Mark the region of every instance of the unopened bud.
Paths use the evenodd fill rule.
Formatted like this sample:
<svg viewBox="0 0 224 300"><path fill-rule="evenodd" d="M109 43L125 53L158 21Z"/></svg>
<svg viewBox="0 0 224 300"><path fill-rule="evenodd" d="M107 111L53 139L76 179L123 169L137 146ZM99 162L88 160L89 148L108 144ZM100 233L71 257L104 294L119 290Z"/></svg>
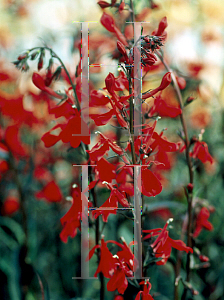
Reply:
<svg viewBox="0 0 224 300"><path fill-rule="evenodd" d="M28 54L27 51L26 53L22 54L17 58L19 61L24 59L27 58Z"/></svg>
<svg viewBox="0 0 224 300"><path fill-rule="evenodd" d="M163 77L160 85L158 88L159 91L160 89L160 91L166 88L172 81L171 72L167 72Z"/></svg>
<svg viewBox="0 0 224 300"><path fill-rule="evenodd" d="M190 183L187 185L187 189L189 193L192 193L194 186L192 183Z"/></svg>
<svg viewBox="0 0 224 300"><path fill-rule="evenodd" d="M209 260L209 258L208 257L204 255L200 255L199 258L201 262L208 262Z"/></svg>
<svg viewBox="0 0 224 300"><path fill-rule="evenodd" d="M194 100L196 99L192 96L189 96L186 101L185 104L186 105L190 104L193 100Z"/></svg>
<svg viewBox="0 0 224 300"><path fill-rule="evenodd" d="M42 69L43 65L43 61L45 54L45 52L43 48L41 51L40 57L38 63L38 71Z"/></svg>
<svg viewBox="0 0 224 300"><path fill-rule="evenodd" d="M97 4L102 8L106 8L111 6L112 5L108 3L105 1L98 1Z"/></svg>
<svg viewBox="0 0 224 300"><path fill-rule="evenodd" d="M186 80L182 77L180 77L176 76L177 83L179 87L181 90L185 88L186 86Z"/></svg>
<svg viewBox="0 0 224 300"><path fill-rule="evenodd" d="M113 94L115 85L115 79L114 75L110 72L107 76L105 80L106 87L109 93L112 94Z"/></svg>

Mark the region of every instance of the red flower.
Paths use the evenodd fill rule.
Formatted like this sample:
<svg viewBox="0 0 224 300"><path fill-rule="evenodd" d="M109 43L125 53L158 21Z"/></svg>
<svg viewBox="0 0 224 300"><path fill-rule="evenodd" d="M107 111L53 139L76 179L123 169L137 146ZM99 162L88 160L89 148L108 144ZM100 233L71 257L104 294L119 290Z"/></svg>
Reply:
<svg viewBox="0 0 224 300"><path fill-rule="evenodd" d="M114 113L113 109L112 109L107 112L103 114L89 114L90 118L94 120L94 121L97 126L101 126L107 124L114 114Z"/></svg>
<svg viewBox="0 0 224 300"><path fill-rule="evenodd" d="M123 55L125 60L128 65L129 61L125 47L120 41L117 41L117 48L119 52Z"/></svg>
<svg viewBox="0 0 224 300"><path fill-rule="evenodd" d="M80 145L81 141L85 144L90 144L90 138L88 125L86 124L80 116L81 115L77 115L71 118L70 118L67 124L63 130L61 131L60 136L59 134L61 141L65 143L70 142L71 146L71 147L76 148ZM83 130L84 134L85 135L81 135L81 129Z"/></svg>
<svg viewBox="0 0 224 300"><path fill-rule="evenodd" d="M101 245L97 245L92 248L89 253L89 255L87 258L87 260L91 259L94 253L97 248L100 248L100 253L101 253L100 257L100 261L97 269L94 275L94 277L97 277L97 274L101 272L102 272L105 277L107 278L111 278L111 277L115 271L116 267L116 259L112 254L107 247L107 243L111 241L109 241L105 242L103 237L101 240Z"/></svg>
<svg viewBox="0 0 224 300"><path fill-rule="evenodd" d="M111 140L103 135L102 133L98 132L96 133L99 133L100 139L97 143L91 150L87 150L88 154L89 153L91 161L95 161L99 160L108 152L110 148L116 153L120 155L123 154L123 150L117 145L115 144L113 140ZM105 181L107 181L106 179Z"/></svg>
<svg viewBox="0 0 224 300"><path fill-rule="evenodd" d="M68 237L74 238L75 237L77 233L77 229L81 230L81 222L80 224L82 209L82 201L87 201L88 203L88 200L78 187L75 187L72 192L72 196L73 200L72 205L67 213L60 220L63 227L63 228L60 234L60 237L63 242L67 243Z"/></svg>
<svg viewBox="0 0 224 300"><path fill-rule="evenodd" d="M153 90L145 93L142 95L142 99L146 99L153 96L154 95L158 92L161 91L167 87L172 81L171 73L169 72L165 74L162 79L160 86Z"/></svg>
<svg viewBox="0 0 224 300"><path fill-rule="evenodd" d="M92 210L92 214L95 219L101 215L104 222L107 222L109 214L116 214L116 213L118 206L118 202L124 207L129 207L129 203L128 202L122 193L120 192L110 184L107 184L107 186L111 191L109 198L107 199L101 207L97 208L93 211Z"/></svg>
<svg viewBox="0 0 224 300"><path fill-rule="evenodd" d="M143 283L144 285L143 291L140 291L137 295L135 299L136 300L140 300L140 296L142 300L154 300L152 296L149 293L151 289L151 282L150 284L149 279L146 279L146 280L139 283L140 284L142 285Z"/></svg>
<svg viewBox="0 0 224 300"><path fill-rule="evenodd" d="M119 245L122 249L122 250L117 252L117 256L118 256L120 261L123 262L125 262L131 270L135 271L136 270L138 266L138 262L130 248L130 245L134 243L132 241L129 245L129 247L126 243L123 237L122 239L121 237L123 244L124 245L120 244Z"/></svg>
<svg viewBox="0 0 224 300"><path fill-rule="evenodd" d="M141 170L141 178L139 175L138 182L138 186L143 195L147 196L149 197L158 195L162 190L162 185L156 176L146 167L142 167Z"/></svg>
<svg viewBox="0 0 224 300"><path fill-rule="evenodd" d="M213 157L209 153L207 144L205 142L201 142L197 141L194 145L193 151L190 153L193 158L197 158L203 162L201 163L206 163L204 162L208 161L212 164L214 161Z"/></svg>
<svg viewBox="0 0 224 300"><path fill-rule="evenodd" d="M27 124L28 126L32 126L33 124L38 123L38 119L33 115L33 112L29 111L27 111L24 107L23 100L23 96L18 94L18 96L16 93L12 95L7 93L3 91L0 91L0 101L1 111L2 115L7 116L8 116L16 122L20 124L23 123Z"/></svg>
<svg viewBox="0 0 224 300"><path fill-rule="evenodd" d="M89 253L87 260L91 259L96 249L100 247L100 261L97 269L94 275L96 277L99 272L102 272L105 277L110 278L107 285L107 291L113 291L117 289L120 294L124 293L128 285L128 282L125 276L129 277L133 276L133 273L129 266L125 261L130 258L129 252L125 247L125 246L115 241L110 240L105 242L103 237L101 240L101 245L97 245L93 247ZM124 254L122 259L117 255L113 256L107 247L107 243L113 243L122 248L125 254ZM122 250L116 254L120 254L122 257ZM134 257L132 253L131 258Z"/></svg>
<svg viewBox="0 0 224 300"><path fill-rule="evenodd" d="M209 208L203 207L200 211L198 215L197 214L196 223L196 227L193 235L195 238L198 237L198 236L203 228L204 228L210 231L213 230L213 225L208 221L209 215L210 217L210 213L208 209Z"/></svg>
<svg viewBox="0 0 224 300"><path fill-rule="evenodd" d="M55 106L54 108L49 109L49 113L55 115L55 118L58 118L63 116L67 119L68 119L76 114L77 109L75 110L72 106L72 105L71 101L67 100L63 103L63 104Z"/></svg>
<svg viewBox="0 0 224 300"><path fill-rule="evenodd" d="M32 78L32 80L35 86L41 90L46 92L52 96L60 99L63 97L59 95L50 88L46 86L44 80L38 73L34 72Z"/></svg>
<svg viewBox="0 0 224 300"><path fill-rule="evenodd" d="M69 119L67 124L59 124L54 127L48 132L43 135L41 139L45 144L45 147L50 147L57 143L60 139L62 142L66 143L70 142L71 147L76 148L80 145L81 141L85 144L90 144L90 138L88 125L84 122L78 113L77 115L73 116ZM59 128L62 129L62 130L59 135L52 135L51 132L52 131ZM85 132L82 136L81 134L81 129Z"/></svg>
<svg viewBox="0 0 224 300"><path fill-rule="evenodd" d="M116 26L113 17L108 14L104 12L100 20L101 24L110 32L114 33L117 37L117 39L121 41L125 46L128 46L128 44L125 37L124 36Z"/></svg>
<svg viewBox="0 0 224 300"><path fill-rule="evenodd" d="M107 161L107 160L102 157L97 163L97 169L99 172L99 177L101 181L105 181L111 183L112 179L114 179L116 175L115 171L116 167L117 166L115 166Z"/></svg>
<svg viewBox="0 0 224 300"><path fill-rule="evenodd" d="M167 26L168 26L167 19L165 16L160 22L158 26L158 29L152 32L152 35L159 36L165 35L163 34L166 32L164 32Z"/></svg>
<svg viewBox="0 0 224 300"><path fill-rule="evenodd" d="M105 96L102 92L96 90L92 90L94 91L91 91L90 96L90 106L93 107L100 106L104 106L109 103L109 98Z"/></svg>
<svg viewBox="0 0 224 300"><path fill-rule="evenodd" d="M106 8L111 6L111 4L110 4L105 1L101 1L103 0L97 2L97 5L98 3L101 8Z"/></svg>
<svg viewBox="0 0 224 300"><path fill-rule="evenodd" d="M26 146L21 143L19 136L19 130L17 125L7 126L5 133L5 142L7 146L11 151L14 155L19 156L27 156L28 154L28 152Z"/></svg>
<svg viewBox="0 0 224 300"><path fill-rule="evenodd" d="M182 112L182 110L180 108L167 105L167 103L159 96L160 97L156 97L154 101L154 104L150 110L150 111L148 114L149 117L151 117L155 114L160 116L163 117L169 117L174 118L181 114Z"/></svg>
<svg viewBox="0 0 224 300"><path fill-rule="evenodd" d="M13 196L8 196L5 200L1 209L2 214L5 215L11 215L18 211L20 207L19 199L17 197Z"/></svg>
<svg viewBox="0 0 224 300"><path fill-rule="evenodd" d="M161 258L161 260L156 262L157 265L164 265L167 261L171 254L172 248L172 247L181 251L189 252L193 253L193 249L189 247L187 247L185 243L183 241L179 240L174 240L169 237L167 227L169 223L169 221L168 220L163 229L159 228L151 230L143 230L143 232L148 233L149 233L144 239L144 240L152 237L158 235L157 239L154 242L151 246L153 249L154 254L155 252L155 257L160 258Z"/></svg>
<svg viewBox="0 0 224 300"><path fill-rule="evenodd" d="M116 295L114 299L115 300L124 300L124 297L120 295Z"/></svg>
<svg viewBox="0 0 224 300"><path fill-rule="evenodd" d="M133 275L132 271L129 270L125 264L121 262L116 258L117 261L116 266L117 267L113 275L107 284L107 290L110 291L114 291L117 289L120 294L124 294L124 293L128 286L128 282L126 276L129 277L133 276Z"/></svg>
<svg viewBox="0 0 224 300"><path fill-rule="evenodd" d="M62 194L59 187L58 186L55 182L56 181L51 181L40 191L36 193L36 197L38 198L42 198L50 202L58 202L62 200Z"/></svg>

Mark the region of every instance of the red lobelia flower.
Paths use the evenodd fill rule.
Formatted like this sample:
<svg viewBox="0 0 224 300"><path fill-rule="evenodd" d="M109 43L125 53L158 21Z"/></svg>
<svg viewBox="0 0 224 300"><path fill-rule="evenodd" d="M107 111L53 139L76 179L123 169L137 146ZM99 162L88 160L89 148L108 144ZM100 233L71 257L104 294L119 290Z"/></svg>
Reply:
<svg viewBox="0 0 224 300"><path fill-rule="evenodd" d="M117 260L116 265L116 269L114 273L111 278L107 284L107 290L110 291L114 291L117 289L120 294L124 294L124 293L128 286L128 282L126 276L129 277L133 276L133 273L127 266L124 262L120 262L119 257L118 259L115 255L115 259Z"/></svg>
<svg viewBox="0 0 224 300"><path fill-rule="evenodd" d="M3 215L7 215L8 216L13 214L19 210L20 206L19 199L17 197L13 196L8 196L5 200L2 206L1 211Z"/></svg>
<svg viewBox="0 0 224 300"><path fill-rule="evenodd" d="M85 123L78 113L78 114L73 116L68 119L68 123L66 124L58 124L55 126L49 131L43 135L41 139L44 143L46 147L50 147L57 143L60 140L65 143L70 143L71 147L76 148L80 145L82 141L85 145L90 144L90 138L88 125ZM60 134L56 136L57 135L53 135L52 136L51 131L60 128L61 130ZM82 133L82 129L84 133L83 135Z"/></svg>
<svg viewBox="0 0 224 300"><path fill-rule="evenodd" d="M167 227L170 221L170 218L165 225L163 229L159 228L151 230L143 230L143 232L148 233L149 233L144 239L144 240L152 237L158 235L157 239L151 245L155 254L155 257L160 258L161 258L161 260L156 262L157 265L164 265L167 261L171 254L172 248L174 248L181 251L189 252L193 253L193 249L189 247L187 247L185 243L183 241L179 240L174 240L169 237Z"/></svg>
<svg viewBox="0 0 224 300"><path fill-rule="evenodd" d="M206 163L204 162L208 161L212 164L214 161L213 157L209 153L207 144L204 142L197 141L194 145L193 151L189 154L194 158L197 158L203 162L201 163Z"/></svg>
<svg viewBox="0 0 224 300"><path fill-rule="evenodd" d="M177 107L169 106L160 96L155 98L154 103L148 114L149 117L151 117L156 114L162 117L169 117L174 118L181 114L182 112L183 111L179 108Z"/></svg>
<svg viewBox="0 0 224 300"><path fill-rule="evenodd" d="M107 247L107 243L111 241L109 241L105 242L103 237L101 240L101 245L95 245L90 251L88 256L86 260L90 260L93 255L95 251L95 250L99 248L100 250L101 255L100 256L100 261L97 269L94 275L94 277L97 277L97 274L101 272L102 272L105 277L107 278L111 278L111 277L115 271L116 267L116 263L117 261L116 259L112 254Z"/></svg>
<svg viewBox="0 0 224 300"><path fill-rule="evenodd" d="M121 41L125 46L128 46L126 39L119 29L116 27L115 22L112 16L104 12L100 20L101 24L110 32L114 33L117 37L117 39Z"/></svg>
<svg viewBox="0 0 224 300"><path fill-rule="evenodd" d="M60 189L56 183L54 182L56 181L52 181L48 183L47 184L41 191L40 191L36 193L36 197L41 199L42 198L50 202L58 202L62 200L62 194Z"/></svg>
<svg viewBox="0 0 224 300"><path fill-rule="evenodd" d="M128 207L130 206L124 195L120 192L119 193L118 189L113 186L109 183L107 183L107 186L111 191L109 198L106 200L102 206L92 211L92 214L95 219L101 215L104 222L107 222L109 214L116 214L117 209L118 207L118 203L119 203L124 207Z"/></svg>
<svg viewBox="0 0 224 300"><path fill-rule="evenodd" d="M210 213L207 207L203 207L198 214L196 218L196 227L194 232L193 235L195 238L198 237L198 236L203 228L210 231L213 230L213 226L208 220Z"/></svg>
<svg viewBox="0 0 224 300"><path fill-rule="evenodd" d="M62 97L62 96L58 94L52 89L46 86L43 78L38 73L34 72L32 78L32 80L35 86L41 90L46 92L50 95L57 98L61 99Z"/></svg>
<svg viewBox="0 0 224 300"><path fill-rule="evenodd" d="M151 289L151 282L150 284L149 279L146 279L146 280L139 283L140 285L144 284L144 286L143 291L139 291L139 292L136 297L135 300L141 300L139 299L146 300L154 300L152 296L149 293Z"/></svg>
<svg viewBox="0 0 224 300"><path fill-rule="evenodd" d="M17 125L11 125L6 128L5 135L5 142L7 146L10 150L15 156L21 156L23 157L28 155L28 151L27 146L21 143L19 136L19 129Z"/></svg>
<svg viewBox="0 0 224 300"><path fill-rule="evenodd" d="M99 160L108 152L110 148L117 154L119 155L123 154L123 150L117 145L116 144L114 140L111 140L98 131L99 137L100 138L96 145L90 150L87 150L87 153L89 153L90 159L95 162L98 160ZM107 181L106 179L105 181Z"/></svg>
<svg viewBox="0 0 224 300"><path fill-rule="evenodd" d="M141 170L141 176L139 176L138 181L138 186L142 194L149 197L158 195L162 190L162 185L158 179L153 173L153 172L146 167L142 167Z"/></svg>
<svg viewBox="0 0 224 300"><path fill-rule="evenodd" d="M147 92L142 95L142 99L146 99L153 96L154 95L158 92L164 90L172 81L171 73L169 72L168 72L163 76L160 86L155 89L151 91Z"/></svg>
<svg viewBox="0 0 224 300"><path fill-rule="evenodd" d="M78 187L75 187L72 192L72 196L73 200L72 201L72 205L67 213L60 220L63 227L62 232L61 230L60 236L61 240L66 243L68 239L68 237L74 238L75 237L77 233L77 229L81 230L81 224L80 219L81 221L82 207L82 201L84 201L88 202L88 200Z"/></svg>

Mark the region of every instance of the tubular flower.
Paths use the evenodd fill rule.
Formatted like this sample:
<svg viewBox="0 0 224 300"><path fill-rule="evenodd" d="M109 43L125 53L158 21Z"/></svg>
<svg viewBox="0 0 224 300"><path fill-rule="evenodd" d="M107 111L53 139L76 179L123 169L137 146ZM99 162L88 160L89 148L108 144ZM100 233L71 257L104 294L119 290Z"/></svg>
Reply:
<svg viewBox="0 0 224 300"><path fill-rule="evenodd" d="M73 200L72 205L67 213L60 220L63 227L62 232L61 230L60 236L61 240L65 243L67 243L68 237L74 238L75 237L77 233L77 229L81 230L81 224L80 219L81 221L82 207L82 201L84 201L88 202L88 200L78 187L75 187L72 192L72 196Z"/></svg>
<svg viewBox="0 0 224 300"><path fill-rule="evenodd" d="M56 183L54 182L56 181L51 181L40 191L36 193L36 197L40 199L42 198L48 201L49 202L58 202L62 200L62 194L60 189Z"/></svg>
<svg viewBox="0 0 224 300"><path fill-rule="evenodd" d="M114 33L117 37L118 40L122 42L125 46L128 46L126 39L119 29L116 27L115 22L112 16L104 12L100 20L101 24L110 32Z"/></svg>
<svg viewBox="0 0 224 300"><path fill-rule="evenodd" d="M207 144L204 142L197 141L194 145L193 151L190 153L193 158L197 158L203 162L201 163L204 163L208 161L212 164L214 161L213 157L209 153Z"/></svg>
<svg viewBox="0 0 224 300"><path fill-rule="evenodd" d="M94 275L94 277L97 277L97 274L101 272L102 272L105 277L108 278L112 278L110 277L114 274L116 267L116 259L109 250L107 246L107 243L111 242L109 241L105 242L103 237L101 240L101 245L95 245L90 251L88 256L86 260L90 260L95 252L96 249L100 249L100 253L101 253L100 257L100 261L97 269Z"/></svg>
<svg viewBox="0 0 224 300"><path fill-rule="evenodd" d="M213 230L213 225L208 221L209 215L210 217L210 213L208 209L209 208L203 207L200 211L198 215L197 214L196 223L196 227L193 235L195 238L198 237L198 236L203 228L210 231Z"/></svg>
<svg viewBox="0 0 224 300"><path fill-rule="evenodd" d="M86 260L91 259L96 249L100 249L100 261L97 269L94 275L96 277L98 273L102 272L106 278L110 278L107 285L107 291L114 291L117 289L120 294L124 293L128 285L127 277L133 277L133 270L132 272L133 264L130 269L129 263L130 257L133 259L133 255L127 245L123 245L117 242L112 240L104 241L104 237L101 240L101 245L96 245L90 250L89 255ZM113 256L107 247L107 243L113 243L123 249L116 254ZM128 249L127 251L126 246Z"/></svg>
<svg viewBox="0 0 224 300"><path fill-rule="evenodd" d="M90 138L88 125L82 119L79 114L78 114L69 118L67 124L59 124L54 127L49 131L43 135L41 139L44 143L46 147L50 147L57 143L60 140L65 143L70 143L71 147L76 148L80 145L82 141L85 145L90 144ZM61 130L60 134L56 136L51 134L51 130L52 131L58 128L62 129ZM82 135L82 131L83 129L84 133Z"/></svg>
<svg viewBox="0 0 224 300"><path fill-rule="evenodd" d="M124 207L128 207L130 206L128 202L122 193L120 192L114 187L110 184L108 182L107 186L111 191L111 193L109 197L104 203L101 207L97 208L96 209L92 211L92 214L95 219L100 215L102 215L103 221L106 222L107 222L109 214L116 214L117 209L118 207L118 203L119 203Z"/></svg>
<svg viewBox="0 0 224 300"><path fill-rule="evenodd" d="M158 92L164 90L172 81L171 73L169 72L168 72L163 76L160 86L153 90L145 93L142 96L142 98L143 100L153 96L154 95Z"/></svg>
<svg viewBox="0 0 224 300"><path fill-rule="evenodd" d="M147 278L146 280L139 283L140 284L142 285L143 283L144 285L143 291L139 291L139 292L136 297L135 300L140 300L140 296L142 300L154 300L152 296L149 293L151 289L151 284Z"/></svg>
<svg viewBox="0 0 224 300"><path fill-rule="evenodd" d="M169 223L169 219L163 229L159 228L151 230L143 230L143 232L148 233L149 233L144 239L144 240L152 237L158 235L157 239L151 245L152 248L154 253L155 253L155 257L160 258L161 258L161 260L156 262L157 265L162 265L166 264L167 261L171 254L172 248L174 248L181 251L185 251L186 253L190 252L193 253L193 249L189 247L187 247L185 243L183 241L179 240L174 240L169 237L167 227Z"/></svg>
<svg viewBox="0 0 224 300"><path fill-rule="evenodd" d="M160 97L156 97L154 101L154 103L148 114L149 117L151 117L155 114L156 114L162 117L169 117L174 118L181 114L182 112L182 111L179 107L175 107L167 105L167 103Z"/></svg>

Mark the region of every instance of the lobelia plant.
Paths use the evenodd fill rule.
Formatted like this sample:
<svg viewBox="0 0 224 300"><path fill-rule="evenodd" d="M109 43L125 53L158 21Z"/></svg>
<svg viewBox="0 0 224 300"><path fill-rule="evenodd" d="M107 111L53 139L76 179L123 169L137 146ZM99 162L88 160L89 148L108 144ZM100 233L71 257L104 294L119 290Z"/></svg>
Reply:
<svg viewBox="0 0 224 300"><path fill-rule="evenodd" d="M174 268L174 299L189 299L189 294L193 295L197 293L191 282L191 257L198 257L204 262L208 261L197 248L197 237L203 229L212 230L213 226L208 220L211 210L206 203L194 201L194 169L199 159L203 163L208 162L212 164L214 160L210 154L207 145L202 139L203 130L198 137L189 137L188 130L185 119L185 107L195 99L189 98L184 104L181 91L186 87L186 79L177 75L167 64L163 50L167 37L166 29L168 25L167 18L163 18L151 33L142 28L140 36L134 38L135 15L133 3L99 1L98 4L103 11L100 21L105 28L117 41L117 48L112 57L119 61L120 70L118 75L109 72L105 79L105 86L97 91L90 84L89 107L90 111L88 124L83 118L84 112L82 105L82 77L83 67L81 63L82 58L80 46L80 61L76 70L76 75L71 75L62 61L53 50L46 45L30 49L18 57L14 63L17 68L25 72L29 69L29 60L37 60L37 68L40 72L45 66L44 60L49 60L45 73L33 72L32 82L44 95L48 95L48 104L49 114L60 120L41 137L46 149L60 142L78 150L82 158L82 165L88 165L89 175L88 190L90 194L88 200L78 181L71 187L71 207L61 219L62 230L60 236L61 240L66 243L69 237L74 238L81 229L81 224L87 221L83 219L83 202L89 209L89 221L95 232L95 245L90 249L87 261L97 254L98 264L94 276L100 278L100 300L105 299L104 286L104 278L108 279L107 290L116 293L115 299L131 299L127 291L130 285L135 285L135 291L131 298L137 300L157 299L157 291L153 289L154 294L149 294L152 287L148 273L151 265L164 265L170 260ZM179 158L184 153L189 176L186 180L185 192L188 208L182 226L182 233L179 239L173 239L171 223L174 219L167 217L161 228L147 228L147 219L149 215L146 204L150 202L150 198L161 194L165 183L164 172L170 171L174 163L174 157ZM129 245L122 236L121 243L104 234L103 230L110 222L110 215L119 215L120 213L135 223L137 235ZM179 136L170 141L165 136L165 129L158 132L156 128L162 118L175 118L180 120L182 126ZM42 190L36 193L36 197L52 202L59 202L63 196L53 177L49 178ZM5 131L5 146L11 154L26 155L25 150L18 140L18 130L12 126ZM104 10L111 7L121 14L124 9L130 12L127 18L132 24L124 25L124 35L113 16ZM137 82L139 75L143 88L152 71L159 71L160 81L155 88L141 92L141 87ZM62 76L68 87L57 93L52 86ZM167 100L166 89L175 91L177 101L174 105ZM47 170L41 167L35 171L37 179L47 175ZM102 203L99 190L107 191L110 196ZM172 247L182 252L176 253L175 259L171 258ZM115 133L106 131L105 128L115 128ZM179 287L180 281L183 285L181 296ZM3 209L8 211L7 200ZM156 8L156 4L151 1L151 7ZM15 141L21 147L14 148ZM185 271L185 277L182 276L181 270ZM139 273L142 278L134 276ZM56 68L56 61L60 64ZM187 253L185 259L183 251Z"/></svg>

